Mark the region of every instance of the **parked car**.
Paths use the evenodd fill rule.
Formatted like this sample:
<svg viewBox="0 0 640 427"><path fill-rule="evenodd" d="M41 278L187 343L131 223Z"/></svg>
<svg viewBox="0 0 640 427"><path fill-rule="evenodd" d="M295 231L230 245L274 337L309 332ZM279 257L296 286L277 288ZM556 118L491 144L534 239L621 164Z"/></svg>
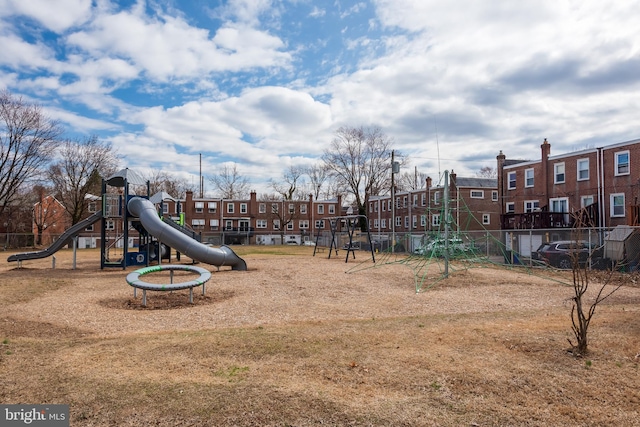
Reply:
<svg viewBox="0 0 640 427"><path fill-rule="evenodd" d="M427 243L423 246L415 249L414 253L421 255L431 255L440 256L444 254L446 243L444 239L438 238ZM450 254L458 254L466 252L470 250L470 246L462 241L464 240L454 237L449 239L448 249Z"/></svg>
<svg viewBox="0 0 640 427"><path fill-rule="evenodd" d="M563 269L571 269L573 265L573 261L577 260L580 266L584 266L591 256L591 262L595 263L599 262L602 256L601 248L597 248L595 244L590 244L586 241L576 241L566 240L564 241L556 241L541 244L536 251L533 252L531 256L533 260L540 261L551 266Z"/></svg>

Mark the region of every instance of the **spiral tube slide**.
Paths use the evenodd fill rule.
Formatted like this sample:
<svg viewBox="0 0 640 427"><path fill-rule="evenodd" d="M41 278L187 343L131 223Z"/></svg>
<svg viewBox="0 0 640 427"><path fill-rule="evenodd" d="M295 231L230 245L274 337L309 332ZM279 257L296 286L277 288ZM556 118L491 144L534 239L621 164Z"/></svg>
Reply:
<svg viewBox="0 0 640 427"><path fill-rule="evenodd" d="M168 225L161 220L158 215L155 206L149 200L138 197L134 197L129 200L127 206L130 214L139 218L142 225L149 233L161 242L177 250L183 254L195 260L217 266L231 266L233 270L247 270L246 262L241 258L230 248L224 245L218 248L209 247L189 237Z"/></svg>

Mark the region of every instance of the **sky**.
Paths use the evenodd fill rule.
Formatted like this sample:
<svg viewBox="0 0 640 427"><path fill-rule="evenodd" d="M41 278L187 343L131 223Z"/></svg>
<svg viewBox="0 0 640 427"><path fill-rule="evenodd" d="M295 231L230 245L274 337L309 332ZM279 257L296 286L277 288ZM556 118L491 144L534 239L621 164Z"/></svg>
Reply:
<svg viewBox="0 0 640 427"><path fill-rule="evenodd" d="M541 142L547 137L553 155L640 138L640 0L605 2L598 0L447 0L352 0L159 0L155 1L63 0L0 0L0 88L41 105L48 116L61 122L71 139L94 135L111 144L121 157L121 165L146 175L162 170L197 186L201 169L206 193L214 191L208 178L233 165L258 193L272 192L269 181L281 181L288 168L317 165L340 127L377 126L393 140L393 148L408 158L403 172L427 174L437 181L446 169L471 178L484 166L494 167L500 150L510 159L539 160Z"/></svg>

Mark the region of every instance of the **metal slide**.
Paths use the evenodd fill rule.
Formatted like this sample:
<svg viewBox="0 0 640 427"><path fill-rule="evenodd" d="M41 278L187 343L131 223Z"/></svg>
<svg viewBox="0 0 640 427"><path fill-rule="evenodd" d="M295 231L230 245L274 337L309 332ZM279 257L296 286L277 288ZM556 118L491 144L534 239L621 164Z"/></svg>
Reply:
<svg viewBox="0 0 640 427"><path fill-rule="evenodd" d="M51 245L45 249L40 251L28 252L15 254L8 257L8 262L45 258L52 255L71 241L71 239L77 235L90 225L98 221L102 218L102 211L98 211L89 217L79 222L68 229Z"/></svg>
<svg viewBox="0 0 640 427"><path fill-rule="evenodd" d="M138 197L134 197L129 200L127 206L130 214L139 218L142 225L148 232L162 243L167 245L195 260L217 266L231 266L233 270L247 270L246 262L241 258L230 248L224 245L218 248L209 247L189 237L165 223L159 217L154 204L148 200Z"/></svg>

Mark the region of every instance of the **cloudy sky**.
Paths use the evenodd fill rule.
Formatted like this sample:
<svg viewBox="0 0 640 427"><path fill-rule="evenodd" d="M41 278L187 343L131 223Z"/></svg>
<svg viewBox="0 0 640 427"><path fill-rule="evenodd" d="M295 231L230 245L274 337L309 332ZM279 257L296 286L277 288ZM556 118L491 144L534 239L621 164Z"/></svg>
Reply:
<svg viewBox="0 0 640 427"><path fill-rule="evenodd" d="M316 164L339 126L378 126L395 141L394 148L409 157L408 172L417 169L436 178L442 171L453 169L460 176L473 176L482 166L493 166L500 149L510 158L538 159L544 137L552 144L552 155L640 138L640 0L605 2L597 0L364 0L188 0L127 1L89 0L0 0L0 87L42 105L49 116L61 121L71 137L95 134L112 143L122 157L122 165L145 173L161 169L198 183L200 154L205 180L225 165L235 164L258 192L268 191L267 180L280 178L289 166Z"/></svg>

